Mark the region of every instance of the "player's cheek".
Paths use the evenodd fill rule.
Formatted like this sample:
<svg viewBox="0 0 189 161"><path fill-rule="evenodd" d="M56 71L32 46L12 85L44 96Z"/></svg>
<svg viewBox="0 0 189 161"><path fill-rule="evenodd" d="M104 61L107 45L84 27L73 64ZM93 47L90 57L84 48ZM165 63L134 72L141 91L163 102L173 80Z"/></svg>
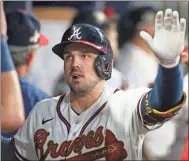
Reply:
<svg viewBox="0 0 189 161"><path fill-rule="evenodd" d="M66 80L67 81L71 78L70 74L70 70L66 69L64 69L64 77Z"/></svg>

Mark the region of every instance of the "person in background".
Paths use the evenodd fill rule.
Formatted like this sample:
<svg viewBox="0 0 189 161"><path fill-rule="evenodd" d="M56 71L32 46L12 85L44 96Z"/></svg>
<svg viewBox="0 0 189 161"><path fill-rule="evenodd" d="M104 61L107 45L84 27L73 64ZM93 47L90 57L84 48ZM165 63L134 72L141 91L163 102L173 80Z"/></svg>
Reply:
<svg viewBox="0 0 189 161"><path fill-rule="evenodd" d="M8 45L9 49L11 55L19 78L19 82L21 87L22 95L24 103L25 113L25 117L27 118L29 114L37 102L39 102L44 99L49 98L49 96L32 84L26 79L23 77L26 75L30 68L35 57L37 49L41 46L43 45L47 45L48 44L48 40L44 35L40 34L40 24L38 19L31 13L26 11L20 10L16 11L13 11L6 14L7 26ZM5 137L11 137L15 134L17 130L15 132L11 133L3 133L2 135Z"/></svg>
<svg viewBox="0 0 189 161"><path fill-rule="evenodd" d="M8 49L7 40L7 26L4 9L2 0L0 3L0 14L1 20L0 18L1 42L1 92L1 131L4 132L9 132L13 131L18 128L23 124L25 119L24 114L23 99L22 101L21 91L16 71Z"/></svg>
<svg viewBox="0 0 189 161"><path fill-rule="evenodd" d="M156 58L155 58L153 53L148 46L140 36L139 34L141 30L147 31L152 37L154 33L154 19L157 9L153 6L149 4L145 3L141 4L137 2L129 2L124 14L120 16L118 24L118 35L119 33L118 39L120 50L120 54L117 60L115 67L124 75L124 79L129 85L128 89L132 89L142 87L153 87L153 83L158 69L158 63Z"/></svg>
<svg viewBox="0 0 189 161"><path fill-rule="evenodd" d="M111 45L112 45L114 60L117 59L117 58L119 54L117 36L118 36L117 33L116 28L117 30L117 18L116 13L113 12L115 11L108 12L107 8L105 11L105 13L101 11L97 10L90 9L86 9L79 12L76 15L73 19L71 23L71 25L77 24L80 23L85 23L96 26L97 27L103 30L110 41ZM122 81L123 77L121 73L115 68L113 66L112 73L112 78L106 81L109 86L116 88L122 88ZM64 74L62 74L59 79L56 86L55 85L54 95L57 96L57 95L65 93L69 91L69 88L67 84L63 75Z"/></svg>

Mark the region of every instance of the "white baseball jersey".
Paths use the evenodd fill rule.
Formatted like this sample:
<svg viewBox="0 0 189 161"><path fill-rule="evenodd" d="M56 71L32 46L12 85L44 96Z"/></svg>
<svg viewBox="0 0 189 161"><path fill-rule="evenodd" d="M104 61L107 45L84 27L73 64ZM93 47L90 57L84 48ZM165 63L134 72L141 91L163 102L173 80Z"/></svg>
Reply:
<svg viewBox="0 0 189 161"><path fill-rule="evenodd" d="M89 108L79 115L75 112L73 110L70 103L70 93L60 96L39 102L30 114L24 125L20 128L18 132L12 140L15 149L15 153L19 159L38 160L80 160L131 160L142 159L142 143L144 138L144 134L149 130L142 125L142 119L140 115L140 99L144 93L150 90L147 88L143 88L127 91L116 91L113 89L106 86L100 98Z"/></svg>

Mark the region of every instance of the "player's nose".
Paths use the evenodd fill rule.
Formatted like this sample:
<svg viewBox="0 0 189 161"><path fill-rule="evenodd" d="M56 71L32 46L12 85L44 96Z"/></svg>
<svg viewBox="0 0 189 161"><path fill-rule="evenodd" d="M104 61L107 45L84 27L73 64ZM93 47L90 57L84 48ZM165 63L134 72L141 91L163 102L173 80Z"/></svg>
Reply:
<svg viewBox="0 0 189 161"><path fill-rule="evenodd" d="M80 67L81 61L79 57L79 56L74 55L73 58L72 63L72 67Z"/></svg>

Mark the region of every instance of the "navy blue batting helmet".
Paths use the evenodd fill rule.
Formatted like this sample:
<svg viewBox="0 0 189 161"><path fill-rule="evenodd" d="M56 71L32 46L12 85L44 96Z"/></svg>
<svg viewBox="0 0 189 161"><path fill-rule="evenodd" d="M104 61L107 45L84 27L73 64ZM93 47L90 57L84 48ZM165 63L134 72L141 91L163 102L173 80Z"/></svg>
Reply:
<svg viewBox="0 0 189 161"><path fill-rule="evenodd" d="M52 48L53 52L63 59L64 50L67 45L71 43L80 43L88 45L94 48L100 52L102 54L98 56L97 55L94 66L96 72L98 76L106 80L110 79L111 78L112 68L113 54L111 46L109 41L102 30L92 25L86 24L75 24L67 29L64 34L60 43L56 45Z"/></svg>

